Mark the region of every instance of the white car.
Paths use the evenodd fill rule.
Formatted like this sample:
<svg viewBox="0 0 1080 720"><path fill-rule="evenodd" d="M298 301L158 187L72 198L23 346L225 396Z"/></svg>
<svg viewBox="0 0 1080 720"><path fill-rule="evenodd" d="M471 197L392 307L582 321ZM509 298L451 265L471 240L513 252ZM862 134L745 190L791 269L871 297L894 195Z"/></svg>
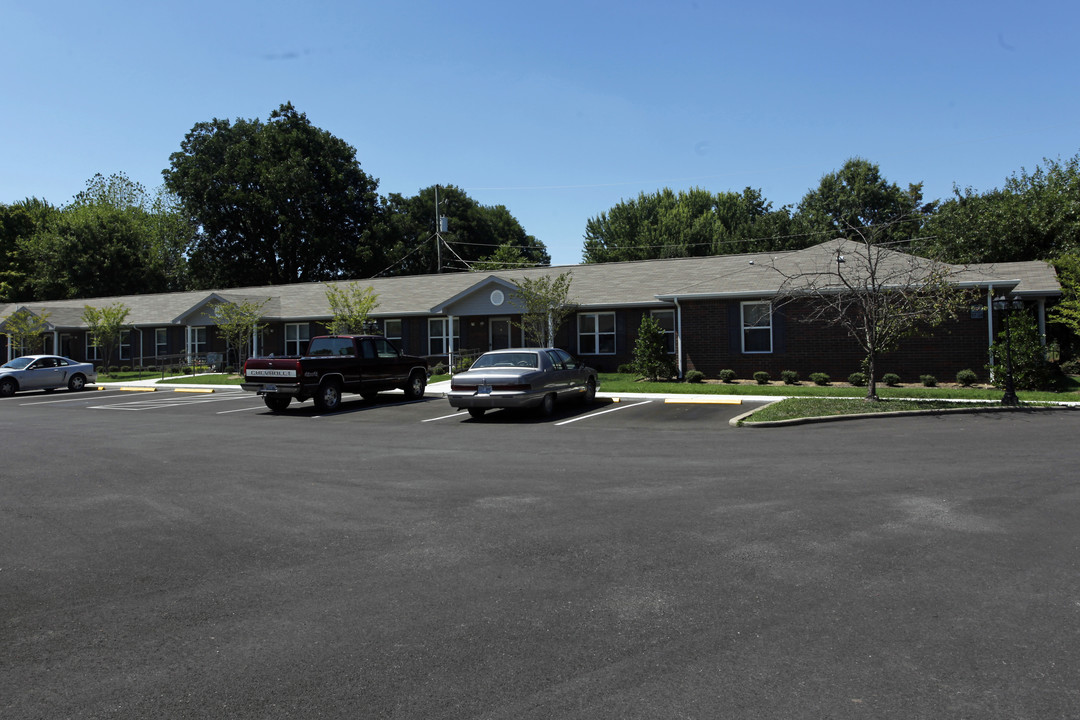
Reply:
<svg viewBox="0 0 1080 720"><path fill-rule="evenodd" d="M96 372L92 364L79 362L65 357L50 355L29 355L16 358L0 366L0 397L9 397L20 391L39 390L50 392L57 388L66 388L71 391L80 391L89 383L96 383Z"/></svg>

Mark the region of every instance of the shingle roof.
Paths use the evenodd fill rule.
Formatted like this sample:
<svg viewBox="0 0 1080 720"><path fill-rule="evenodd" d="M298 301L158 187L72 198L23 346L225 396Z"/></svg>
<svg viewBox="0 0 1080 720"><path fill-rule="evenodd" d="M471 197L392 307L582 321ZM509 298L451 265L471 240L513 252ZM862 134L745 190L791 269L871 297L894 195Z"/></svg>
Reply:
<svg viewBox="0 0 1080 720"><path fill-rule="evenodd" d="M837 253L845 251L844 241L832 241L796 251L666 259L630 262L560 266L485 273L455 273L364 279L355 282L372 286L380 301L373 315L380 317L433 314L431 310L492 277L508 281L572 272L571 297L581 308L666 305L675 297L724 296L763 297L777 292L787 276L802 272L823 272L835 266ZM119 302L130 308L129 324L146 327L178 323L212 299L264 301L264 321L327 319L331 314L322 282L86 299L18 303L0 306L0 322L24 306L37 313L48 312L51 325L64 328L86 327L81 318L84 305L100 307ZM1054 297L1061 294L1054 269L1045 262L1033 261L952 267L958 282L1005 286L1014 284L1017 295ZM895 252L894 262L912 263L913 256Z"/></svg>

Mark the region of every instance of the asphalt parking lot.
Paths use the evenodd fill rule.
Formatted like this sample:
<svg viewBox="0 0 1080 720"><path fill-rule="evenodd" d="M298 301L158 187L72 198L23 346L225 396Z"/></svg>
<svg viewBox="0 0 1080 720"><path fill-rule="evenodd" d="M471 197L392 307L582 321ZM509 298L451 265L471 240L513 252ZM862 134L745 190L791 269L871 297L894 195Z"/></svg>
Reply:
<svg viewBox="0 0 1080 720"><path fill-rule="evenodd" d="M24 718L228 717L233 718L1075 718L1080 714L1080 487L1075 478L1080 413L1070 411L894 418L766 430L732 429L726 420L748 407L627 402L590 408L562 407L553 418L493 413L477 421L434 398L410 404L389 396L375 404L349 399L342 412L320 417L308 403L276 416L246 393L185 394L101 392L20 395L0 400L0 435L5 439L0 504L0 716Z"/></svg>

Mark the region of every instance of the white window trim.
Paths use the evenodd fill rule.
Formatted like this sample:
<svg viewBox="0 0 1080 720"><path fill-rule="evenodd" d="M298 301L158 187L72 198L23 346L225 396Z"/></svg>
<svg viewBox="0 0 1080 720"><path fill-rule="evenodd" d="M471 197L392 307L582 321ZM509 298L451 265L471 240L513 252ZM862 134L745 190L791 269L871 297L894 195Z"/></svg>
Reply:
<svg viewBox="0 0 1080 720"><path fill-rule="evenodd" d="M428 345L429 355L446 355L452 350L456 350L460 345L460 321L459 317L454 317L452 326L450 324L450 318L444 317L433 317L428 319ZM452 345L449 344L448 327L452 327L454 332ZM433 340L441 340L441 349L435 350L432 344ZM437 332L433 332L433 324L439 328Z"/></svg>
<svg viewBox="0 0 1080 720"><path fill-rule="evenodd" d="M403 331L403 320L396 318L390 318L388 319L384 319L382 324L383 328L384 337L393 341L400 346L400 342ZM391 335L388 331L388 326L392 323L397 325L397 335Z"/></svg>
<svg viewBox="0 0 1080 720"><path fill-rule="evenodd" d="M310 323L285 323L284 334L284 354L287 356L298 356L303 354L311 338L310 333ZM295 337L290 337L290 328L296 328Z"/></svg>
<svg viewBox="0 0 1080 720"><path fill-rule="evenodd" d="M85 334L86 358L88 361L101 360L101 346L94 343L93 333L88 331Z"/></svg>
<svg viewBox="0 0 1080 720"><path fill-rule="evenodd" d="M154 343L154 356L159 357L167 354L168 348L168 328L155 328ZM159 340L160 334L164 335L164 343Z"/></svg>
<svg viewBox="0 0 1080 720"><path fill-rule="evenodd" d="M601 356L616 355L618 350L617 343L617 319L614 311L599 311L595 312L578 313L578 330L577 335L579 355ZM594 317L595 332L582 332L581 317ZM612 331L603 333L600 328L600 317L609 314L612 318ZM583 350L581 340L583 336L593 336L595 352L587 353ZM608 352L600 352L601 344L600 339L605 336L610 336L612 340L612 350Z"/></svg>
<svg viewBox="0 0 1080 720"><path fill-rule="evenodd" d="M741 348L743 354L769 354L773 353L773 309L770 301L744 301L740 303L740 323L741 329L740 336ZM764 305L768 307L768 314L769 324L766 326L748 326L746 323L745 312L745 308L752 305ZM746 345L747 330L768 331L769 345L769 350L747 350Z"/></svg>

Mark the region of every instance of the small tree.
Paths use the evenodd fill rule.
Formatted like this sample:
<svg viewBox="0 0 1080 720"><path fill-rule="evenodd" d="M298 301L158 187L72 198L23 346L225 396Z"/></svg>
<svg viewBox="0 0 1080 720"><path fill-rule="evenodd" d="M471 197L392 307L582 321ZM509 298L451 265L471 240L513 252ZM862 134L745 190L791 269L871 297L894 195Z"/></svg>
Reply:
<svg viewBox="0 0 1080 720"><path fill-rule="evenodd" d="M871 227L850 227L852 238L838 240L832 254L809 266L803 261L808 255L794 253L791 261L773 266L784 278L777 299L777 304L797 302L807 305L809 310L803 318L805 322L821 322L842 328L864 352L863 369L868 378L865 400L876 401L876 365L878 357L895 349L903 339L928 330L955 316L969 297L949 281L954 270L949 266L932 260L894 251L876 243L878 229Z"/></svg>
<svg viewBox="0 0 1080 720"><path fill-rule="evenodd" d="M217 304L214 308L213 315L216 322L218 331L226 340L229 347L237 349L237 366L243 366L253 335L266 326L259 323L263 308L269 300L258 302L247 300L236 302L226 302Z"/></svg>
<svg viewBox="0 0 1080 720"><path fill-rule="evenodd" d="M326 328L332 334L348 334L364 332L371 312L378 304L378 297L372 286L362 287L357 283L351 282L346 284L326 285L326 296L332 312L332 317Z"/></svg>
<svg viewBox="0 0 1080 720"><path fill-rule="evenodd" d="M670 378L674 373L674 366L665 346L665 332L656 319L650 315L645 315L639 327L637 340L635 341L633 366L636 372L651 381Z"/></svg>
<svg viewBox="0 0 1080 720"><path fill-rule="evenodd" d="M131 310L120 302L114 304L98 308L88 305L84 306L82 317L90 333L90 345L102 349L105 374L108 374L108 363L116 346L120 343L124 324Z"/></svg>
<svg viewBox="0 0 1080 720"><path fill-rule="evenodd" d="M1037 321L1029 312L1021 310L1005 310L1002 322L1007 328L999 331L995 342L989 349L995 364L986 366L991 373L993 385L999 388L1005 387L1008 362L1010 358L1015 390L1049 390L1054 384L1054 367L1047 361L1045 348L1042 343Z"/></svg>
<svg viewBox="0 0 1080 720"><path fill-rule="evenodd" d="M543 347L554 347L556 334L567 317L576 310L576 305L569 300L569 292L572 276L572 271L566 271L554 277L547 275L515 281L516 291L510 302L521 310L521 321L518 325L523 331L528 343Z"/></svg>
<svg viewBox="0 0 1080 720"><path fill-rule="evenodd" d="M3 323L4 330L11 340L12 347L21 349L28 353L34 353L40 351L43 347L43 335L49 328L48 318L51 314L43 311L40 315L32 312L25 308L20 308Z"/></svg>

